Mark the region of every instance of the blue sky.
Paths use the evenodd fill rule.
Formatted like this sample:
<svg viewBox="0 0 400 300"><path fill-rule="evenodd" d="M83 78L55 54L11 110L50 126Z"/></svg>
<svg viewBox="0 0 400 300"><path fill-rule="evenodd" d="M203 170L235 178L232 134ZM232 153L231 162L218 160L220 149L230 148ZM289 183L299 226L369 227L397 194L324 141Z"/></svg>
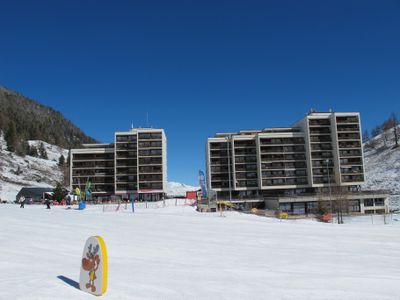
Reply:
<svg viewBox="0 0 400 300"><path fill-rule="evenodd" d="M112 142L114 131L128 129L132 123L137 127L146 126L146 116L148 112L150 125L165 128L168 140L168 176L170 180L196 185L198 169L204 169L205 140L216 132L290 125L305 114L311 107L323 112L331 108L337 111L360 111L364 128L370 129L385 119L393 111L400 115L400 1L131 1L94 1L2 1L0 24L0 84L20 92L60 111L89 135L102 142Z"/></svg>

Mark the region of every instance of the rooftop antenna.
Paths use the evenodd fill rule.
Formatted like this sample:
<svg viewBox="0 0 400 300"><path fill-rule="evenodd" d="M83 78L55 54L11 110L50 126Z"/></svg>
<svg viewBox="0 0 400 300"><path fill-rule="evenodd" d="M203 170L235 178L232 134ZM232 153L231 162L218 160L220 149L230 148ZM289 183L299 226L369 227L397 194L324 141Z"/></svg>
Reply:
<svg viewBox="0 0 400 300"><path fill-rule="evenodd" d="M146 113L146 125L147 129L149 126L148 113L147 111Z"/></svg>
<svg viewBox="0 0 400 300"><path fill-rule="evenodd" d="M131 129L135 128L134 127L133 123L131 123Z"/></svg>

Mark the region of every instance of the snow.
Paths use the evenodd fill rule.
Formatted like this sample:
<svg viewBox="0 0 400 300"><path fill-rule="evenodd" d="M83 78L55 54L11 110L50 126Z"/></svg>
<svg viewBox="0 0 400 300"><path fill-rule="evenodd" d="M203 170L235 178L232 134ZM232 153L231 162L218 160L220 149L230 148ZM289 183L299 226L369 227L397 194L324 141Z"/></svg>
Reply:
<svg viewBox="0 0 400 300"><path fill-rule="evenodd" d="M100 235L105 239L109 256L109 289L102 299L363 299L399 299L400 257L397 252L400 247L400 215L394 215L388 225L384 225L380 216L374 216L374 225L369 216L346 219L345 225L319 223L312 220L280 220L233 212L224 212L225 217L220 217L218 213L199 213L189 206L175 206L171 204L164 208L146 208L142 205L137 205L135 214L128 211L103 214L101 206L89 206L83 211L58 207L47 210L42 206L27 205L24 210L12 204L0 205L0 225L3 230L0 236L1 253L0 266L0 299L93 299L92 295L86 294L74 287L74 282L79 281L79 268L84 243L89 236Z"/></svg>
<svg viewBox="0 0 400 300"><path fill-rule="evenodd" d="M44 146L48 155L48 159L44 159L36 157L28 156L22 157L10 152L6 150L6 143L2 134L0 132L0 199L10 201L14 201L18 192L23 187L33 186L38 187L54 187L57 182L61 182L64 176L58 166L59 157L62 155L67 159L68 150L40 141L27 141L31 145L35 145L38 149L41 142ZM18 167L22 174L17 174Z"/></svg>
<svg viewBox="0 0 400 300"><path fill-rule="evenodd" d="M167 195L171 197L182 197L186 196L186 192L189 191L196 191L200 189L200 187L197 187L188 185L181 183L171 181L167 183Z"/></svg>
<svg viewBox="0 0 400 300"><path fill-rule="evenodd" d="M390 203L391 209L400 209L400 147L395 148L394 137L392 130L386 132L387 139L386 146L384 141L383 134L381 134L374 138L373 137L373 142L377 145L373 148L369 147L364 144L365 172L365 177L366 181L362 188L368 190L386 190L390 192Z"/></svg>

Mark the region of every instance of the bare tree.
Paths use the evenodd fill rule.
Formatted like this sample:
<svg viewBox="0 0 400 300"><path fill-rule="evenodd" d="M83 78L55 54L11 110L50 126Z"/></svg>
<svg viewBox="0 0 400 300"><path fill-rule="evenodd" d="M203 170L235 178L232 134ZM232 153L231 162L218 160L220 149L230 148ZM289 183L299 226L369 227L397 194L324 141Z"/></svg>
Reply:
<svg viewBox="0 0 400 300"><path fill-rule="evenodd" d="M398 146L399 134L398 130L399 121L395 113L392 113L389 120L390 120L390 124L392 128L394 136L395 143L395 147L396 149L399 145Z"/></svg>
<svg viewBox="0 0 400 300"><path fill-rule="evenodd" d="M331 191L332 203L333 207L332 211L337 213L338 224L343 224L343 215L344 213L348 213L348 200L349 192L347 188L348 187L338 186L332 186Z"/></svg>
<svg viewBox="0 0 400 300"><path fill-rule="evenodd" d="M370 139L369 131L366 129L365 131L364 129L363 136L363 142L365 143L369 141Z"/></svg>
<svg viewBox="0 0 400 300"><path fill-rule="evenodd" d="M388 145L389 135L389 130L391 129L391 125L389 121L390 120L387 120L381 125L382 129L382 136L384 143L384 145L387 149Z"/></svg>

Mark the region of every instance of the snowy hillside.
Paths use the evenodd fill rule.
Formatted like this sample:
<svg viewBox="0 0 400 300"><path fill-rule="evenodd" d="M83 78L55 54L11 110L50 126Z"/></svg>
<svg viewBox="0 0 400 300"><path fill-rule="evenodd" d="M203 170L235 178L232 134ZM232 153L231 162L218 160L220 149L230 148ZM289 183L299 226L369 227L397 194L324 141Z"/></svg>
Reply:
<svg viewBox="0 0 400 300"><path fill-rule="evenodd" d="M363 189L375 189L382 190L382 189L390 191L391 197L392 207L395 206L399 207L400 201L400 147L395 148L394 135L392 130L386 132L386 142L383 134L377 136L370 141L364 144L365 174L366 183L363 185Z"/></svg>
<svg viewBox="0 0 400 300"><path fill-rule="evenodd" d="M180 197L185 196L187 191L195 191L199 190L199 187L192 186L183 184L184 183L172 182L168 182L167 187L167 195L170 197Z"/></svg>
<svg viewBox="0 0 400 300"><path fill-rule="evenodd" d="M57 181L61 182L63 178L62 172L59 170L58 163L60 157L62 154L66 158L68 154L68 150L43 142L43 144L48 156L48 160L30 156L21 157L6 150L7 145L2 135L0 133L0 198L3 200L14 201L17 193L18 193L22 186L32 186L49 187L54 186ZM29 145L39 147L41 141L28 141Z"/></svg>

